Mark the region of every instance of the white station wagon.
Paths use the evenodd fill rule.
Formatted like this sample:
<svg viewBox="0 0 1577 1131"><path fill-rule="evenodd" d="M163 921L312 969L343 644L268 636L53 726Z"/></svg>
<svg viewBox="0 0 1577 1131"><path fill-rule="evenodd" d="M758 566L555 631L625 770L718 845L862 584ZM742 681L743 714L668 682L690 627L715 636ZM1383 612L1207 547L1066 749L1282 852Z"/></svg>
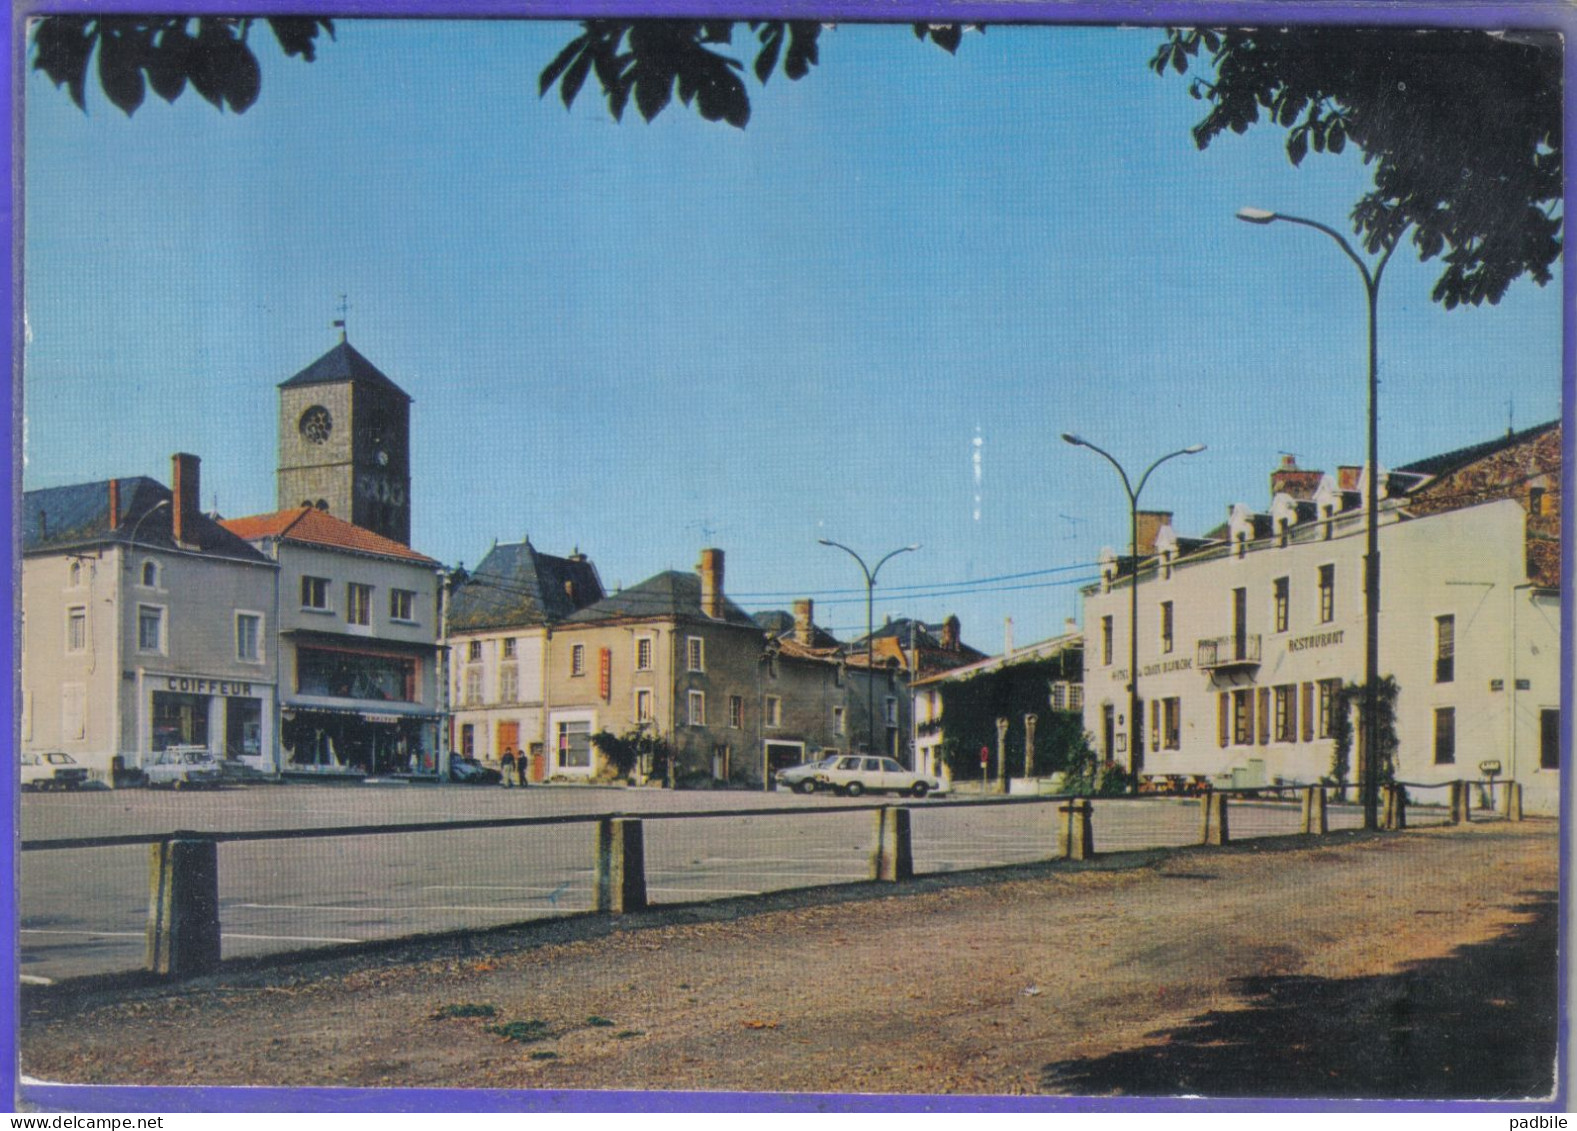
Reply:
<svg viewBox="0 0 1577 1131"><path fill-rule="evenodd" d="M894 792L908 794L917 798L942 789L942 783L936 778L905 769L893 758L867 755L846 755L836 759L833 764L818 771L814 779L819 789L825 789L853 797L868 792Z"/></svg>

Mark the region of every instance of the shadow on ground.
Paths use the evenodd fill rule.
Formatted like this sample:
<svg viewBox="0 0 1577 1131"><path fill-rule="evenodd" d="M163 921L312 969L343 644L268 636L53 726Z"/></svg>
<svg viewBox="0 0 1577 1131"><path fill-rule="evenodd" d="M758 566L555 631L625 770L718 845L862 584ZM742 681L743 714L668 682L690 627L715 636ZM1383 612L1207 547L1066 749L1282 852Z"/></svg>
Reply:
<svg viewBox="0 0 1577 1131"><path fill-rule="evenodd" d="M1147 1034L1150 1044L1093 1058L1070 1059L1045 1066L1040 1084L1045 1092L1081 1095L1166 1095L1479 1099L1543 1097L1553 1093L1557 1032L1557 903L1553 892L1527 892L1517 911L1532 916L1486 943L1461 946L1445 958L1413 963L1399 973L1342 979L1281 975L1238 979L1234 988L1250 1002L1246 1009L1205 1013L1179 1028Z"/></svg>

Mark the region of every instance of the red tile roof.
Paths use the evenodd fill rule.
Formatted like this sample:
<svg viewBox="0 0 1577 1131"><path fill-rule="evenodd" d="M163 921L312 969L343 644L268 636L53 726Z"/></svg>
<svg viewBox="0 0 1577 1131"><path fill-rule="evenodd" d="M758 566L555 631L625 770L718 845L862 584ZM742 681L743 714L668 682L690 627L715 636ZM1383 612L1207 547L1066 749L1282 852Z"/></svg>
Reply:
<svg viewBox="0 0 1577 1131"><path fill-rule="evenodd" d="M298 507L272 513L221 520L221 525L248 542L264 538L273 538L306 544L332 547L435 566L441 563L418 553L401 543L352 524L313 507Z"/></svg>

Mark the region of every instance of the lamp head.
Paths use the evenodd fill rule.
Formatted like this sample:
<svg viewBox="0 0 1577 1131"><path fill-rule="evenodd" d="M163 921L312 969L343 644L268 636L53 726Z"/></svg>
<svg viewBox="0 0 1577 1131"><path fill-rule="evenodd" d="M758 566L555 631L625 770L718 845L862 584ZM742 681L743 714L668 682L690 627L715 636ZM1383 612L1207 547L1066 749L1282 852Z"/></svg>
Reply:
<svg viewBox="0 0 1577 1131"><path fill-rule="evenodd" d="M1236 218L1246 222L1263 225L1274 222L1278 217L1275 212L1251 207L1243 207L1236 212Z"/></svg>
<svg viewBox="0 0 1577 1131"><path fill-rule="evenodd" d="M1061 433L1061 439L1068 444L1076 446L1087 446L1085 441L1076 435L1068 433Z"/></svg>
<svg viewBox="0 0 1577 1131"><path fill-rule="evenodd" d="M818 539L819 544L826 546L831 546L835 544L829 540L822 538L824 539Z"/></svg>
<svg viewBox="0 0 1577 1131"><path fill-rule="evenodd" d="M1185 454L1190 455L1197 454L1206 450L1207 446L1203 444L1196 444L1187 447L1181 451Z"/></svg>

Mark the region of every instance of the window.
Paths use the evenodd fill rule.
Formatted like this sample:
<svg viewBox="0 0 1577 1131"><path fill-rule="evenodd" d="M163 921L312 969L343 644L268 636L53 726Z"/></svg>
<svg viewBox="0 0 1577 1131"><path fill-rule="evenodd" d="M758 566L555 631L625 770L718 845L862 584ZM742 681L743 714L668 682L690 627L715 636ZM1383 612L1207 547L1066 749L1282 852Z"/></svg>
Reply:
<svg viewBox="0 0 1577 1131"><path fill-rule="evenodd" d="M468 668L465 673L464 681L464 702L468 705L479 705L482 701L482 672L480 668Z"/></svg>
<svg viewBox="0 0 1577 1131"><path fill-rule="evenodd" d="M736 695L731 695L728 703L729 715L729 726L736 729L743 728L743 697Z"/></svg>
<svg viewBox="0 0 1577 1131"><path fill-rule="evenodd" d="M414 621L414 608L416 594L412 591L400 589L391 589L389 615L391 620L409 622Z"/></svg>
<svg viewBox="0 0 1577 1131"><path fill-rule="evenodd" d="M638 689L636 693L635 706L636 723L649 723L654 720L653 701L653 693L651 689Z"/></svg>
<svg viewBox="0 0 1577 1131"><path fill-rule="evenodd" d="M469 758L475 756L475 729L473 724L463 724L460 729L460 745L462 755Z"/></svg>
<svg viewBox="0 0 1577 1131"><path fill-rule="evenodd" d="M1560 739L1559 710L1546 708L1540 711L1540 769L1556 770L1560 769Z"/></svg>
<svg viewBox="0 0 1577 1131"><path fill-rule="evenodd" d="M1174 750L1180 749L1181 721L1181 700L1178 696L1162 700L1163 731L1161 744L1163 749Z"/></svg>
<svg viewBox="0 0 1577 1131"><path fill-rule="evenodd" d="M1539 516L1545 514L1545 506L1544 502L1546 489L1542 487L1530 487L1528 495L1528 510L1531 515Z"/></svg>
<svg viewBox="0 0 1577 1131"><path fill-rule="evenodd" d="M86 647L86 607L71 607L67 613L66 651L71 652L83 652Z"/></svg>
<svg viewBox="0 0 1577 1131"><path fill-rule="evenodd" d="M1435 669L1435 683L1451 683L1454 678L1454 615L1436 617L1437 639Z"/></svg>
<svg viewBox="0 0 1577 1131"><path fill-rule="evenodd" d="M1321 623L1331 623L1335 618L1335 568L1333 564L1319 566L1318 576L1319 596L1319 618Z"/></svg>
<svg viewBox="0 0 1577 1131"><path fill-rule="evenodd" d="M1319 680L1319 724L1318 735L1322 738L1332 737L1334 719L1338 696L1341 685L1341 680Z"/></svg>
<svg viewBox="0 0 1577 1131"><path fill-rule="evenodd" d="M884 720L886 725L893 726L898 723L897 700L895 697L886 697L884 703Z"/></svg>
<svg viewBox="0 0 1577 1131"><path fill-rule="evenodd" d="M841 736L846 735L846 711L844 707L840 706L832 707L833 727L834 734Z"/></svg>
<svg viewBox="0 0 1577 1131"><path fill-rule="evenodd" d="M164 611L162 607L150 606L139 606L138 615L138 650L144 652L163 652L163 633Z"/></svg>
<svg viewBox="0 0 1577 1131"><path fill-rule="evenodd" d="M1162 653L1171 653L1174 649L1174 607L1172 601L1165 601L1160 604L1160 641Z"/></svg>
<svg viewBox="0 0 1577 1131"><path fill-rule="evenodd" d="M691 672L704 672L704 640L699 637L686 637L686 648L687 670Z"/></svg>
<svg viewBox="0 0 1577 1131"><path fill-rule="evenodd" d="M1274 631L1278 633L1287 632L1289 623L1289 609L1290 579L1286 577L1275 578L1273 585L1273 609Z"/></svg>
<svg viewBox="0 0 1577 1131"><path fill-rule="evenodd" d="M1236 660L1247 660L1247 589L1242 587L1232 589L1232 615L1234 650L1233 655Z"/></svg>
<svg viewBox="0 0 1577 1131"><path fill-rule="evenodd" d="M238 613L236 617L236 652L238 660L250 662L261 662L261 629L262 619L260 615L248 613Z"/></svg>
<svg viewBox="0 0 1577 1131"><path fill-rule="evenodd" d="M706 726L705 692L693 690L688 692L687 703L687 717L688 725L695 726Z"/></svg>
<svg viewBox="0 0 1577 1131"><path fill-rule="evenodd" d="M156 588L158 583L158 566L156 562L146 560L141 567L141 585L146 588Z"/></svg>
<svg viewBox="0 0 1577 1131"><path fill-rule="evenodd" d="M636 670L641 671L651 671L653 666L653 639L649 637L642 637L636 639Z"/></svg>
<svg viewBox="0 0 1577 1131"><path fill-rule="evenodd" d="M1293 684L1274 687L1274 737L1276 742L1295 742L1297 738L1297 686Z"/></svg>
<svg viewBox="0 0 1577 1131"><path fill-rule="evenodd" d="M769 727L778 727L782 725L782 699L777 696L766 696L765 701L765 715L764 724Z"/></svg>
<svg viewBox="0 0 1577 1131"><path fill-rule="evenodd" d="M1254 740L1254 688L1237 689L1232 694L1233 742L1236 745L1252 745Z"/></svg>
<svg viewBox="0 0 1577 1131"><path fill-rule="evenodd" d="M571 676L585 676L585 646L581 644L574 644L571 649Z"/></svg>
<svg viewBox="0 0 1577 1131"><path fill-rule="evenodd" d="M1455 764L1455 708L1444 707L1435 709L1434 762L1438 765Z"/></svg>
<svg viewBox="0 0 1577 1131"><path fill-rule="evenodd" d="M1113 640L1113 629L1112 616L1102 616L1102 665L1108 665L1112 664Z"/></svg>
<svg viewBox="0 0 1577 1131"><path fill-rule="evenodd" d="M502 655L504 659L512 659L516 658L516 648L517 642L515 638L504 638L502 642Z"/></svg>
<svg viewBox="0 0 1577 1131"><path fill-rule="evenodd" d="M347 608L346 619L349 624L366 626L370 624L370 614L372 587L361 583L347 583Z"/></svg>
<svg viewBox="0 0 1577 1131"><path fill-rule="evenodd" d="M328 610L328 600L329 580L324 578L308 576L303 576L301 580L301 604L303 608L322 611Z"/></svg>
<svg viewBox="0 0 1577 1131"><path fill-rule="evenodd" d="M467 643L467 660L470 662L480 662L482 658L482 643L476 639Z"/></svg>
<svg viewBox="0 0 1577 1131"><path fill-rule="evenodd" d="M499 701L506 703L513 703L519 700L519 689L518 670L516 665L500 665L499 674Z"/></svg>

